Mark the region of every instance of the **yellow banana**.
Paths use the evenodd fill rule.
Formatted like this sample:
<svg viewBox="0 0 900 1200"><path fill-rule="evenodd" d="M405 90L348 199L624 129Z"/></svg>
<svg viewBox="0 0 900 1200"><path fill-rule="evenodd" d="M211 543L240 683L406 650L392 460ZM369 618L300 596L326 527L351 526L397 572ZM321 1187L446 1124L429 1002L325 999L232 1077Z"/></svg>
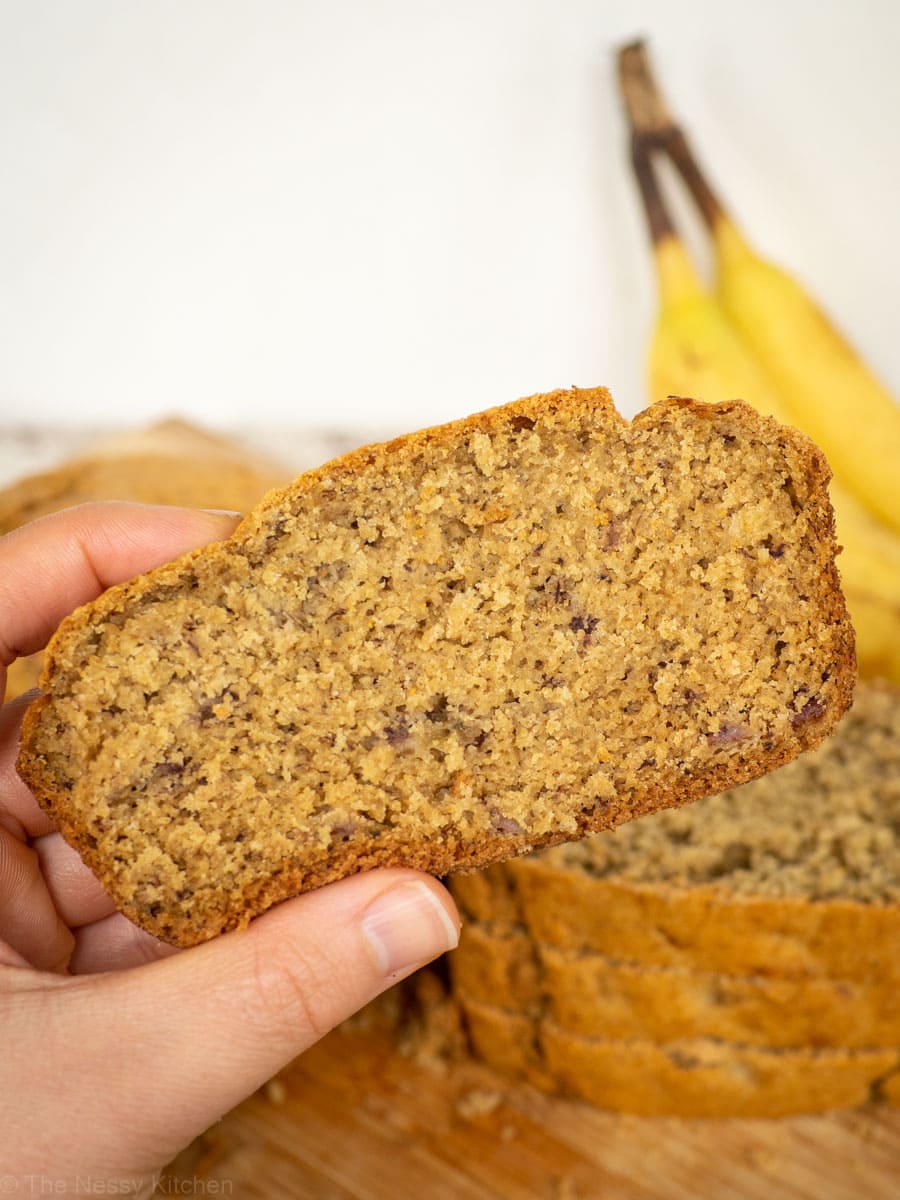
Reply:
<svg viewBox="0 0 900 1200"><path fill-rule="evenodd" d="M856 644L859 674L864 678L884 677L900 684L900 607L892 607L869 595L845 586L845 596L857 635Z"/></svg>
<svg viewBox="0 0 900 1200"><path fill-rule="evenodd" d="M682 242L672 233L654 243L654 255L661 304L649 354L650 397L656 401L671 393L709 400L742 398L762 412L787 424L794 424L762 368L728 320L714 296L701 282ZM900 541L882 527L853 495L833 480L830 489L839 539L845 550L839 562L842 576L850 585L900 608Z"/></svg>
<svg viewBox="0 0 900 1200"><path fill-rule="evenodd" d="M900 408L851 347L801 287L786 272L756 255L724 212L711 225L716 252L717 293L727 315L766 366L794 420L822 447L835 471L880 518L900 531Z"/></svg>
<svg viewBox="0 0 900 1200"><path fill-rule="evenodd" d="M652 402L674 393L707 400L744 399L762 412L785 423L791 423L778 394L762 366L729 321L713 293L702 283L682 242L677 236L658 190L648 157L635 149L634 164L651 231L660 305L649 353L649 383ZM845 548L839 564L856 630L859 662L864 673L885 673L900 682L900 641L900 542L874 518L852 494L833 481L830 490L839 540Z"/></svg>
<svg viewBox="0 0 900 1200"><path fill-rule="evenodd" d="M651 234L660 295L660 308L649 354L650 389L653 401L671 392L711 400L741 397L769 415L814 433L809 422L788 405L765 361L750 347L721 304L699 278L683 244L679 240L659 191L649 155L660 149L678 160L677 164L711 226L720 230L720 257L739 253L735 231L726 234L711 220L715 202L693 159L685 156L682 135L668 113L651 76L642 43L634 43L619 52L620 79L633 132L633 163ZM839 563L849 607L857 630L857 652L862 675L883 674L900 683L900 541L890 527L881 523L847 486L838 469L830 489L839 541L846 547ZM898 488L892 476L882 482L888 496ZM884 448L871 451L883 465Z"/></svg>
<svg viewBox="0 0 900 1200"><path fill-rule="evenodd" d="M710 400L743 398L765 413L783 421L786 416L765 375L723 313L713 295L702 288L682 244L673 238L656 245L655 256L662 302L649 354L650 395L655 401L672 393ZM865 676L884 675L900 683L900 542L874 520L862 504L833 480L830 490L839 541L845 548L838 563L856 633L860 674Z"/></svg>
<svg viewBox="0 0 900 1200"><path fill-rule="evenodd" d="M716 291L725 313L771 378L784 409L796 425L806 431L825 452L836 477L892 529L900 532L900 407L804 289L782 269L758 256L745 240L700 169L683 132L669 112L654 79L643 43L634 43L620 51L620 78L632 125L643 144L664 150L686 183L712 234L716 260Z"/></svg>

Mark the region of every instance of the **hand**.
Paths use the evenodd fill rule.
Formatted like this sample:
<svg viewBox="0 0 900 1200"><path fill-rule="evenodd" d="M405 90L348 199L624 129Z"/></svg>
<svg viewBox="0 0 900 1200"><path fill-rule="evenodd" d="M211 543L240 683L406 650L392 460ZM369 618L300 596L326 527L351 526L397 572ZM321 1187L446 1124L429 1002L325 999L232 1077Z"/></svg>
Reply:
<svg viewBox="0 0 900 1200"><path fill-rule="evenodd" d="M370 871L278 905L239 931L179 953L136 928L115 909L96 879L61 838L14 770L19 730L28 696L0 709L0 1011L4 1016L0 1067L0 1174L18 1181L18 1194L55 1195L79 1178L118 1194L150 1195L160 1171L187 1143L318 1038L397 980L456 944L460 925L452 899L434 879L408 869ZM64 615L109 587L202 544L228 536L236 521L225 514L123 504L94 504L47 517L0 540L0 689L5 688L6 667L15 657L41 649Z"/></svg>

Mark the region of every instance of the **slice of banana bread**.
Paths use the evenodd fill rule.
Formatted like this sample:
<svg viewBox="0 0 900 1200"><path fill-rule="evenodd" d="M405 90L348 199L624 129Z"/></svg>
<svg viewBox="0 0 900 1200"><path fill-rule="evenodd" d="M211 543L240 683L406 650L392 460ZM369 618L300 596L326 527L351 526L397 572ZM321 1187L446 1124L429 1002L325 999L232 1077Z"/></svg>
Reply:
<svg viewBox="0 0 900 1200"><path fill-rule="evenodd" d="M470 1038L481 1059L502 1071L525 1079L544 1091L578 1097L603 1108L646 1115L671 1115L681 1117L771 1117L857 1106L873 1098L896 1103L900 1097L900 1051L895 1046L860 1049L778 1049L699 1038L662 1043L581 1037L563 1030L551 1020L539 1020L475 1002L463 1005Z"/></svg>
<svg viewBox="0 0 900 1200"><path fill-rule="evenodd" d="M291 473L280 463L231 439L174 418L145 428L111 436L82 454L51 469L19 479L0 491L0 535L42 516L87 501L122 500L246 511L267 491L288 482Z"/></svg>
<svg viewBox="0 0 900 1200"><path fill-rule="evenodd" d="M600 389L542 395L337 459L266 498L229 539L111 591L67 620L51 643L41 698L26 716L19 770L127 915L160 937L185 946L232 928L286 896L374 865L399 862L439 873L501 859L723 789L780 765L828 734L849 703L854 675L852 635L838 582L826 463L807 439L737 403L710 405L672 399L626 423Z"/></svg>
<svg viewBox="0 0 900 1200"><path fill-rule="evenodd" d="M763 1046L796 1048L900 1046L900 1006L897 1002L897 979L876 977L866 980L726 974L618 960L589 952L581 953L532 944L526 933L515 927L469 922L464 927L460 948L449 959L454 994L464 1002L476 1002L531 1016L547 1015L561 1029L581 1036L666 1042L699 1037Z"/></svg>

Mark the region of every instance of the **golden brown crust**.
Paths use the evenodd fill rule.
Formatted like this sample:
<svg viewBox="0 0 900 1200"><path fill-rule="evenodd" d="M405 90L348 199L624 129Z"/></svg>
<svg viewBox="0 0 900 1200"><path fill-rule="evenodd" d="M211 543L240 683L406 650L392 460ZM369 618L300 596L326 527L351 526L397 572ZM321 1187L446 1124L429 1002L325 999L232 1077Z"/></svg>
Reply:
<svg viewBox="0 0 900 1200"><path fill-rule="evenodd" d="M657 406L636 418L636 427L654 427L682 409L699 421L731 420L733 426L760 435L799 465L796 484L806 492L797 499L808 519L821 590L821 660L830 666L822 685L824 703L785 735L743 751L738 748L697 776L636 786L631 796L577 815L577 829L480 837L474 844L449 833L440 841L427 837L417 842L387 829L377 840L305 853L304 862L280 860L268 877L254 880L215 917L187 918L177 907L155 912L131 901L83 825L83 817L47 766L41 747L41 722L52 698L41 698L26 714L19 768L38 799L130 917L152 933L178 945L190 945L222 930L241 926L276 901L356 871L383 864L402 864L439 874L475 867L608 827L611 823L672 805L680 805L769 771L822 741L850 703L854 677L853 639L834 564L833 519L826 491L828 469L818 451L805 438L760 416L742 404L705 405L678 399ZM480 432L490 434L507 428L512 421L544 420L555 414L624 426L604 388L536 396L452 424L410 435L380 446L365 447L300 477L288 488L270 493L241 523L228 543L196 551L139 579L109 590L99 600L68 617L50 646L41 685L52 692L61 651L86 632L140 601L142 596L178 587L193 569L222 561L237 548L265 544L279 511L369 469L400 477L407 467Z"/></svg>
<svg viewBox="0 0 900 1200"><path fill-rule="evenodd" d="M840 900L809 901L801 897L738 897L714 886L685 888L612 879L599 879L544 864L538 859L524 859L492 869L489 880L496 882L500 911L508 911L510 886L514 890L525 925L534 941L568 951L588 950L615 958L638 960L649 965L677 967L736 975L823 976L860 980L897 977L892 967L900 962L900 906L867 904ZM453 891L465 916L491 921L493 912L484 882L473 888L467 875L454 878Z"/></svg>
<svg viewBox="0 0 900 1200"><path fill-rule="evenodd" d="M530 1015L547 1014L560 1029L582 1036L667 1042L696 1038L712 1038L744 1044L793 1048L900 1046L900 1014L894 982L879 977L864 981L826 977L800 978L733 975L618 960L590 953L565 952L548 946L535 947L522 931L504 925L466 924L459 949L449 959L455 992L464 999Z"/></svg>
<svg viewBox="0 0 900 1200"><path fill-rule="evenodd" d="M453 994L462 999L485 1004L492 1004L507 1011L537 1016L549 1010L552 1004L542 952L521 928L497 922L489 925L469 920L463 922L459 946L447 959ZM596 1015L597 1006L592 1004L587 1009ZM604 1028L598 1019L595 1030Z"/></svg>
<svg viewBox="0 0 900 1200"><path fill-rule="evenodd" d="M900 1105L900 1065L898 1067L880 1080L875 1090L875 1098L895 1106Z"/></svg>
<svg viewBox="0 0 900 1200"><path fill-rule="evenodd" d="M621 1041L583 1038L566 1032L550 1021L538 1021L483 1004L465 1003L464 1009L469 1036L478 1056L499 1069L524 1078L543 1090L576 1096L600 1107L639 1114L690 1117L773 1117L857 1106L875 1095L896 1100L896 1075L900 1054L896 1048L807 1050L762 1048L706 1039L691 1039L662 1044L638 1040Z"/></svg>
<svg viewBox="0 0 900 1200"><path fill-rule="evenodd" d="M897 689L868 683L859 690L854 711L823 750L746 789L702 802L685 814L662 814L568 850L498 865L481 874L456 876L451 883L464 917L462 945L449 960L455 995L466 1010L475 1053L550 1090L566 1090L598 1104L627 1111L705 1115L769 1115L859 1103L870 1098L900 1103L900 1010L896 1003L900 956L900 905L895 901L897 860L892 854L896 817ZM746 852L730 874L710 846ZM781 851L776 872L764 850L775 846Z"/></svg>

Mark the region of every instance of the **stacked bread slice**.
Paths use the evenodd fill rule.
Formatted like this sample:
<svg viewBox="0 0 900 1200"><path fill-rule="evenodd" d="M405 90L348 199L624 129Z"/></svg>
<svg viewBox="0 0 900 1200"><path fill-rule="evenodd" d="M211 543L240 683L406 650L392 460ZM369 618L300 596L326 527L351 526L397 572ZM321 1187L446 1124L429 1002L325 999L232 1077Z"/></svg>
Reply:
<svg viewBox="0 0 900 1200"><path fill-rule="evenodd" d="M0 536L34 519L89 501L117 500L246 511L266 492L286 482L292 473L287 467L231 439L179 419L168 419L142 429L116 434L54 468L22 478L0 491ZM8 671L6 696L7 701L37 685L44 655L37 654L16 660Z"/></svg>
<svg viewBox="0 0 900 1200"><path fill-rule="evenodd" d="M825 745L766 777L679 810L656 813L610 832L453 880L454 892L467 920L462 945L450 962L473 1051L499 1067L524 1075L543 1088L575 1094L605 1107L645 1113L706 1116L773 1115L855 1105L871 1098L900 1100L900 691L871 683L858 688L854 708Z"/></svg>

